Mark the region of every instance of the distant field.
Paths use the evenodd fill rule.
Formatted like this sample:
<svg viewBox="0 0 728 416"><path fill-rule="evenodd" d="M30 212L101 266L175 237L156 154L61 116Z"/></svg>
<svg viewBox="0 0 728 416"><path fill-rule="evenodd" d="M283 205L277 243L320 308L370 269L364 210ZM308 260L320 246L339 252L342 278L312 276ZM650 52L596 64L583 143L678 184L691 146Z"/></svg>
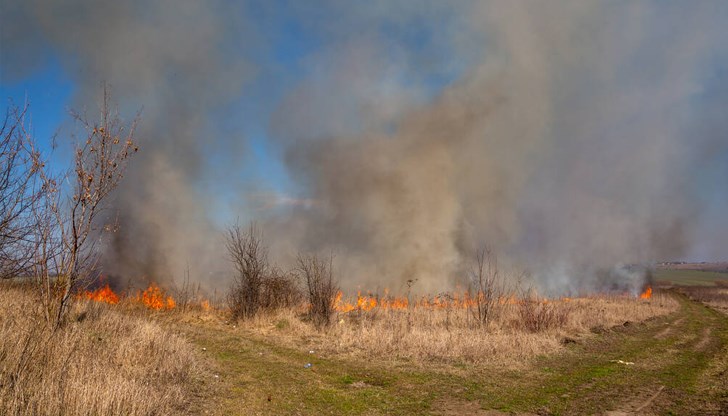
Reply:
<svg viewBox="0 0 728 416"><path fill-rule="evenodd" d="M707 262L691 263L687 262L683 263L663 263L657 266L667 270L690 270L699 271L722 272L728 272L728 262L720 261L722 262Z"/></svg>
<svg viewBox="0 0 728 416"><path fill-rule="evenodd" d="M728 273L707 271L691 270L659 269L654 271L654 277L657 281L675 285L692 286L713 286L720 282L728 283Z"/></svg>

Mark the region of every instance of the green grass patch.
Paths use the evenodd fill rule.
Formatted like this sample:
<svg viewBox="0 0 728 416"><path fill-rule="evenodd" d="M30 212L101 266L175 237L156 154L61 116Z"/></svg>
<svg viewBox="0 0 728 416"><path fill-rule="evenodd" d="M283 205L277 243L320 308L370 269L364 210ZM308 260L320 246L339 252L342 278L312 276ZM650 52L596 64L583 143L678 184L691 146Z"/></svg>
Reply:
<svg viewBox="0 0 728 416"><path fill-rule="evenodd" d="M591 414L624 408L625 402L648 398L661 386L666 386L659 403L652 405L651 412L680 414L691 413L703 403L716 399L703 390L700 383L707 368L728 342L728 321L714 311L676 294L681 303L681 310L675 314L626 327L613 328L582 343L571 345L558 355L540 357L529 367L518 370L462 364L412 365L405 362L388 362L324 357L309 354L305 349L292 349L243 333L231 335L200 327L192 336L217 361L222 381L216 397L209 398L211 402L222 403L222 414L278 414L395 415L426 414L437 409L438 403L445 401L476 402L482 408L513 412L550 412L556 414ZM702 349L696 348L707 324L711 326L713 339ZM654 336L668 327L673 329L667 337ZM634 361L635 365L623 365L612 360ZM304 368L306 363L313 363L311 368Z"/></svg>
<svg viewBox="0 0 728 416"><path fill-rule="evenodd" d="M655 280L669 283L674 285L691 286L714 286L717 281L721 281L728 282L728 273L724 273L708 271L686 270L655 270L653 276Z"/></svg>

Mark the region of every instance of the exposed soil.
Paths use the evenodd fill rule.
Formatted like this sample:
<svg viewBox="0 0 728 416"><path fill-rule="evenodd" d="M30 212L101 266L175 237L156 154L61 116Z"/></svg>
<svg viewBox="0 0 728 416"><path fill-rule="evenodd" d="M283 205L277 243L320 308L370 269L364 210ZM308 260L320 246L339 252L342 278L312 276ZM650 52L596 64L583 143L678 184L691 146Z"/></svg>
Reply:
<svg viewBox="0 0 728 416"><path fill-rule="evenodd" d="M675 332L675 328L681 325L685 318L681 318L676 321L672 322L668 322L664 325L666 325L665 329L657 333L655 336L656 339L664 339L671 335Z"/></svg>

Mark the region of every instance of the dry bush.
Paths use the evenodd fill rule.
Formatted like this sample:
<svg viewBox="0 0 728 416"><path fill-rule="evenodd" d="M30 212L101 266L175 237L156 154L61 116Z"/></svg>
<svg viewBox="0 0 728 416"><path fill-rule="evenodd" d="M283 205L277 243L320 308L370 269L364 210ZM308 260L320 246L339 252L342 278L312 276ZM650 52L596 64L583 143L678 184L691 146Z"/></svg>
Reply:
<svg viewBox="0 0 728 416"><path fill-rule="evenodd" d="M276 268L272 268L262 283L262 289L260 293L260 306L265 310L270 311L285 308L292 308L299 304L302 300L301 292L297 284L296 278L292 273L288 273Z"/></svg>
<svg viewBox="0 0 728 416"><path fill-rule="evenodd" d="M520 324L527 330L531 332L539 332L550 329L563 327L567 324L571 309L568 304L558 303L549 303L546 301L542 301L530 299L519 300L518 310L520 318Z"/></svg>
<svg viewBox="0 0 728 416"><path fill-rule="evenodd" d="M476 254L476 263L470 274L471 285L474 289L474 296L472 296L475 301L476 305L474 312L477 318L477 323L486 327L492 319L496 319L500 313L502 308L501 300L507 297L507 290L506 285L498 265L498 261L497 257L490 248L484 247Z"/></svg>
<svg viewBox="0 0 728 416"><path fill-rule="evenodd" d="M310 256L298 255L298 271L301 278L305 281L308 292L309 311L308 315L316 327L328 326L335 311L335 298L339 288L333 276L333 255L326 259L321 258L316 255L308 255Z"/></svg>
<svg viewBox="0 0 728 416"><path fill-rule="evenodd" d="M193 347L183 339L162 329L157 323L140 318L123 315L104 304L93 302L76 302L69 312L70 323L56 330L48 325L40 312L36 296L26 289L2 287L0 293L0 415L149 415L182 414L188 404L192 386L199 373Z"/></svg>
<svg viewBox="0 0 728 416"><path fill-rule="evenodd" d="M184 313L187 309L195 304L199 304L200 303L196 300L200 298L201 287L199 283L193 284L190 280L189 264L185 271L185 273L180 287L174 284L173 292L177 310Z"/></svg>
<svg viewBox="0 0 728 416"><path fill-rule="evenodd" d="M546 299L540 299L534 290L530 289L521 293L520 298L517 303L517 308L519 320L513 323L529 332L541 332L546 330L562 328L568 324L571 308L571 302L550 302Z"/></svg>
<svg viewBox="0 0 728 416"><path fill-rule="evenodd" d="M226 245L228 253L236 271L232 284L228 292L228 302L233 319L249 319L255 316L261 311L271 311L279 308L292 306L300 301L301 295L294 276L270 265L267 256L267 248L264 243L261 233L252 222L246 230L237 224L229 227L226 237Z"/></svg>
<svg viewBox="0 0 728 416"><path fill-rule="evenodd" d="M269 266L267 256L267 250L263 243L262 235L251 222L247 230L236 224L228 228L226 238L226 248L236 271L228 295L228 301L233 319L244 318L250 318L256 315L261 306L261 294L264 281L268 272Z"/></svg>

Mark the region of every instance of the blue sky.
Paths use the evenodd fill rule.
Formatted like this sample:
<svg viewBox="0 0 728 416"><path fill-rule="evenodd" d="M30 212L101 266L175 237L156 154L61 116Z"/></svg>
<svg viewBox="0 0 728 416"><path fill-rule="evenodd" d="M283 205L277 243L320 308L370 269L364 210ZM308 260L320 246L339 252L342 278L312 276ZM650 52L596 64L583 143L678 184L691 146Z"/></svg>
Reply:
<svg viewBox="0 0 728 416"><path fill-rule="evenodd" d="M303 79L327 74L316 74L321 68L315 62L358 36L353 27L351 33L338 29L311 27L318 21L327 21L336 10L325 11L298 5L285 0L275 2L258 3L254 2L233 8L233 13L245 14L245 22L252 27L231 33L242 37L253 33L257 43L246 45L242 50L234 39L228 47L231 53L240 53L254 68L254 75L245 84L238 98L217 109L214 118L222 126L221 131L242 131L249 148L249 159L256 160L246 168L242 168L240 174L262 182L268 187L284 190L291 188L276 144L270 140L270 117L280 104L280 100ZM12 77L5 73L0 73L0 83L3 112L11 102L19 105L27 101L30 105L34 138L48 151L51 136L57 133L61 152L53 158L52 163L68 163L63 147L72 130L69 113L70 108L88 108L89 103L79 103L75 96L78 92L78 77L86 76L71 54L59 59L51 41L34 45L41 49L32 51L34 65L28 66L26 71ZM385 61L390 59L394 65L408 65L419 64L422 57L439 56L439 63L413 73L406 73L394 82L422 91L426 97L434 97L463 72L467 63L447 49L448 45L433 38L432 21L404 25L397 20L380 19L374 28L365 27L378 37L385 37L390 46L382 49ZM330 29L344 35L338 40L322 40ZM224 154L211 154L211 158L224 157ZM372 22L358 22L367 26Z"/></svg>
<svg viewBox="0 0 728 416"><path fill-rule="evenodd" d="M371 16L359 20L356 10L344 12L336 22L338 5L328 10L280 1L260 3L252 2L231 8L229 19L236 21L226 31L226 53L240 56L250 68L250 74L239 75L244 80L238 95L211 109L207 125L215 124L211 134L221 137L229 134L244 151L228 151L216 145L202 149L202 156L208 166L235 166L235 171L210 169L193 186L216 195L214 221L222 225L239 216L246 218L260 213L249 213L251 203L241 193L252 195L253 207L258 194L280 194L282 198L305 198L305 191L288 174L280 140L273 140L271 136L280 133L271 128L272 116L281 112L282 101L296 88L308 79L320 80L315 88L326 92L328 77L335 77L342 50L376 44L371 57L381 61L378 65L395 69L386 70L387 84L371 94L375 96L403 91L412 91L419 103L430 100L465 71L468 61L449 49L449 43L436 36L432 29L442 24L417 17L401 20L374 10ZM68 111L91 109L95 103L82 99L84 84L79 84L80 78L88 76L88 71L73 53L66 53L74 44L59 46L52 38L33 44L33 50L26 51L33 65L28 65L18 74L0 73L0 84L3 112L10 103L19 105L27 101L30 105L34 138L47 153L51 153L51 138L57 135L57 146L49 164L58 170L69 165L69 138L75 129ZM325 126L312 132L326 135L343 126L349 133L358 134L360 129L348 119L335 130ZM147 102L137 102L137 108L142 108L142 125L149 123L148 114L155 109ZM358 97L343 103L350 107L341 113L357 113ZM319 94L324 106L338 104ZM353 26L336 27L347 19ZM375 87L375 77L366 81ZM5 59L11 59L16 55L6 54ZM122 114L130 119L132 113Z"/></svg>
<svg viewBox="0 0 728 416"><path fill-rule="evenodd" d="M32 119L32 133L35 139L47 149L51 139L61 127L63 123L69 123L69 110L74 91L74 83L65 73L57 60L49 59L48 64L39 70L29 74L26 78L13 81L6 80L6 77L1 77L2 99L1 110L4 114L10 104L21 106L27 102L30 106L29 114Z"/></svg>

